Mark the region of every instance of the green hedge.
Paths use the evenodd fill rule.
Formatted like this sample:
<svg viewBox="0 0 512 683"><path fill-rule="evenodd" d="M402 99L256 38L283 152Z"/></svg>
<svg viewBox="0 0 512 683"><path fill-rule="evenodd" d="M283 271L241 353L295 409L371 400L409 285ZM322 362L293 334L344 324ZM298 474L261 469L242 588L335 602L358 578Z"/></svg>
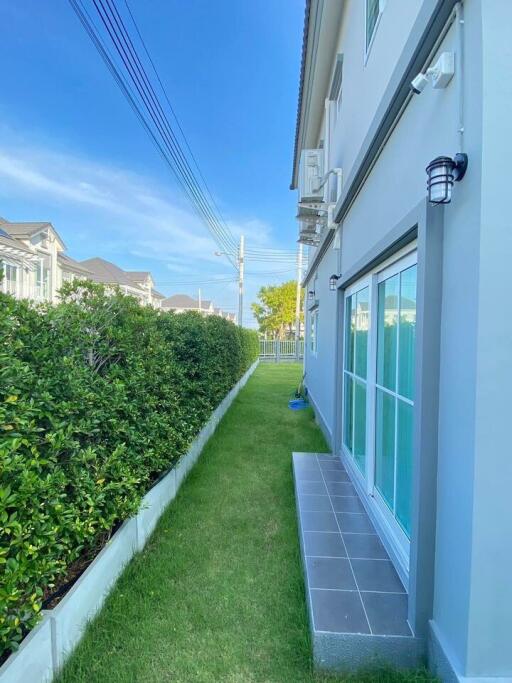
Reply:
<svg viewBox="0 0 512 683"><path fill-rule="evenodd" d="M84 282L65 287L60 305L39 308L0 294L0 654L15 648L25 633L36 624L43 598L81 555L95 546L118 522L133 515L153 481L182 455L216 406L258 356L257 335L216 316L204 318L194 313L175 315L140 306L133 298L105 292L102 286Z"/></svg>

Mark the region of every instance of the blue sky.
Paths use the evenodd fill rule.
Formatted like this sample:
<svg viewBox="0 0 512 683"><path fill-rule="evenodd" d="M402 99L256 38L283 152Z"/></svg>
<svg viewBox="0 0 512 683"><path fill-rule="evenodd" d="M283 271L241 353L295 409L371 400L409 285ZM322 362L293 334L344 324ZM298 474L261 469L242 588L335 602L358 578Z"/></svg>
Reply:
<svg viewBox="0 0 512 683"><path fill-rule="evenodd" d="M0 95L0 215L10 220L50 220L63 238L70 256L79 259L99 255L127 269L151 270L160 290L167 294L182 290L194 295L197 285L174 285L170 283L230 276L234 272L224 260L212 255L216 248L204 225L199 222L110 75L66 0L5 0L0 3L3 65ZM235 235L245 232L248 246L292 249L296 247L295 196L288 188L291 170L304 5L300 0L128 0L190 144L226 221ZM246 322L250 322L249 307L260 284L294 278L293 271L271 275L253 274L286 269L288 265L248 262ZM202 295L227 308L236 309L236 284L203 285ZM126 11L124 0L117 0L118 9ZM92 0L84 0L85 5L93 12Z"/></svg>

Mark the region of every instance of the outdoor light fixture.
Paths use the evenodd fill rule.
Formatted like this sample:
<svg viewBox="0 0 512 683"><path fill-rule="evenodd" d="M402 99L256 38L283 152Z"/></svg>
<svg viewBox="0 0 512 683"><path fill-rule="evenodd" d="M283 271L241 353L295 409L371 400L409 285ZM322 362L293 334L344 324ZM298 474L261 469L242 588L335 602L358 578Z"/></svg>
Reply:
<svg viewBox="0 0 512 683"><path fill-rule="evenodd" d="M454 181L460 181L464 177L468 163L468 156L464 153L457 153L453 159L445 156L440 156L431 161L426 168L428 176L427 185L429 201L433 204L446 204L451 202L452 189Z"/></svg>
<svg viewBox="0 0 512 683"><path fill-rule="evenodd" d="M334 274L330 276L329 281L329 287L330 291L335 291L337 288L337 282L340 276Z"/></svg>
<svg viewBox="0 0 512 683"><path fill-rule="evenodd" d="M313 290L309 290L308 292L308 296L309 300L313 300L315 293Z"/></svg>

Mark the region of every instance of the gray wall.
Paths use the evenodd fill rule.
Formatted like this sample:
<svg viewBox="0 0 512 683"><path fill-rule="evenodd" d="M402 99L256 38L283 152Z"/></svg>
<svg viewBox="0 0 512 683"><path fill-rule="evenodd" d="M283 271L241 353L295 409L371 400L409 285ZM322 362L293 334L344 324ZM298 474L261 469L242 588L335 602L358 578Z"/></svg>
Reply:
<svg viewBox="0 0 512 683"><path fill-rule="evenodd" d="M512 105L512 51L511 46L512 4L506 0L465 0L464 147L469 156L469 170L463 182L455 186L452 202L444 211L440 362L437 508L433 621L438 639L453 668L465 676L512 676L512 590L509 585L512 556L511 512L506 504L512 472L508 429L511 379L512 317L507 304L510 285L507 275L512 261L512 231L509 202L510 112ZM425 165L438 154L454 155L458 148L458 72L446 90L428 89L412 99L343 223L341 273L348 271L425 196ZM332 400L335 392L335 310L330 316L320 314L318 359L307 358L308 387L332 431L334 423ZM350 78L349 59L362 59L362 36L355 29L345 48L345 79ZM319 268L319 283L327 288L330 271L336 271L331 249ZM455 27L451 27L439 50L458 50ZM387 25L387 42L402 41L400 21ZM356 109L343 121L347 134L358 126ZM351 157L350 143L343 150L341 138L336 140L340 160ZM332 310L327 291L321 292L320 309ZM396 0L388 0L385 12L401 4ZM371 57L378 59L378 42Z"/></svg>
<svg viewBox="0 0 512 683"><path fill-rule="evenodd" d="M332 248L332 243L317 269L316 292L316 298L318 302L318 344L317 355L312 354L309 348L309 340L306 338L305 360L306 384L316 410L317 418L331 447L332 443L332 432L334 421L334 375L336 327L336 293L329 290L329 279L332 274L338 272L338 251ZM306 297L308 289L312 289L313 277L306 288ZM309 312L307 312L308 326L309 331Z"/></svg>

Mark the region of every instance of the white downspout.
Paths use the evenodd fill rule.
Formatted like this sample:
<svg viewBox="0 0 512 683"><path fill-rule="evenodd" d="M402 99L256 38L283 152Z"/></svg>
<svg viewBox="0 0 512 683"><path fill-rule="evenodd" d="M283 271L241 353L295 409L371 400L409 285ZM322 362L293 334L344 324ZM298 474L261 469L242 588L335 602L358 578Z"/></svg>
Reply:
<svg viewBox="0 0 512 683"><path fill-rule="evenodd" d="M458 151L463 153L464 149L464 60L464 12L462 2L458 2L455 6L455 14L457 38L457 75L458 97Z"/></svg>

